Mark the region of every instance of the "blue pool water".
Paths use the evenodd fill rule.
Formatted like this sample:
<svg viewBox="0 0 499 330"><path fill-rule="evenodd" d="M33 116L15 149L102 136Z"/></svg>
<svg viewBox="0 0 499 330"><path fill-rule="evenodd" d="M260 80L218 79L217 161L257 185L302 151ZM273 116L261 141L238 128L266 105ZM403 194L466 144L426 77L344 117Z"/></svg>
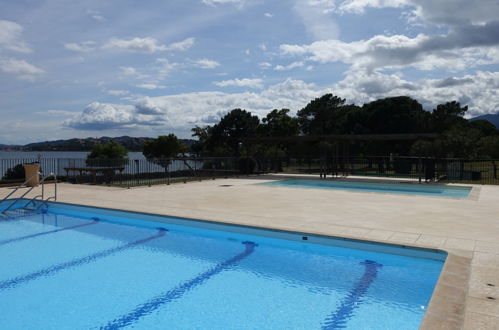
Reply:
<svg viewBox="0 0 499 330"><path fill-rule="evenodd" d="M262 183L263 185L310 188L357 191L377 192L399 194L419 195L463 198L467 198L472 188L464 186L449 186L428 184L376 182L358 181L328 180L300 179L289 179Z"/></svg>
<svg viewBox="0 0 499 330"><path fill-rule="evenodd" d="M302 235L142 214L50 203L46 213L10 220L0 220L0 329L290 329L417 329L421 322L446 256L438 251L403 248L310 236L304 242ZM364 250L369 246L383 253ZM393 251L407 251L406 255L398 255ZM345 248L349 244L360 249ZM424 258L407 255L420 255Z"/></svg>

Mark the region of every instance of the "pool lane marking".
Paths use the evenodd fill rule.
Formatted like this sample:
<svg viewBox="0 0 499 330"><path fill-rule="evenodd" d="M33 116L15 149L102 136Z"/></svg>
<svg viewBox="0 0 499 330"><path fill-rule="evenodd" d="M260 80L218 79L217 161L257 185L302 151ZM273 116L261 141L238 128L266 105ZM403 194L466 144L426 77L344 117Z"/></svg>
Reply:
<svg viewBox="0 0 499 330"><path fill-rule="evenodd" d="M346 323L351 317L353 312L359 305L362 301L362 296L366 293L370 286L376 279L378 273L378 269L383 265L371 260L366 260L360 263L365 266L364 274L359 280L354 287L336 310L336 311L329 315L326 319L322 327L323 330L341 329L346 327Z"/></svg>
<svg viewBox="0 0 499 330"><path fill-rule="evenodd" d="M113 329L119 329L129 325L136 321L143 316L148 314L157 309L162 305L163 305L181 297L190 290L201 284L209 279L213 276L236 265L240 261L252 254L257 244L247 241L242 243L245 245L245 251L215 266L207 271L188 281L183 283L176 287L153 298L137 307L131 312L111 321L106 325L100 328L108 330Z"/></svg>
<svg viewBox="0 0 499 330"><path fill-rule="evenodd" d="M158 233L154 235L122 245L80 258L43 269L29 274L20 276L10 280L0 282L0 290L10 289L16 286L32 280L38 279L38 278L51 275L59 271L93 262L97 260L126 250L164 236L167 230L162 228L158 228Z"/></svg>
<svg viewBox="0 0 499 330"><path fill-rule="evenodd" d="M28 235L16 238L9 239L1 241L0 240L0 245L3 245L28 239L49 234L56 233L62 231L74 229L78 228L95 224L99 221L95 220L94 221L82 224L71 226L61 228L54 230Z"/></svg>

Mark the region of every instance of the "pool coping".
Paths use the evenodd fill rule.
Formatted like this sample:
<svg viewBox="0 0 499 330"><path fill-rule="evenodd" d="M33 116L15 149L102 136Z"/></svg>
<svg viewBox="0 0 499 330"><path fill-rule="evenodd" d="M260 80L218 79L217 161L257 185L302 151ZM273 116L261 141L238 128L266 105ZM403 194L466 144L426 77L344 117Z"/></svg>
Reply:
<svg viewBox="0 0 499 330"><path fill-rule="evenodd" d="M258 226L243 224L236 221L222 221L209 218L195 218L175 216L166 214L146 212L128 209L121 209L64 202L51 202L46 203L71 207L91 208L118 213L128 213L147 216L153 219L136 219L140 221L150 221L160 223L173 223L168 221L162 221L158 218L166 217L183 222L196 223L198 228L216 229L212 227L220 226L224 228L249 228L258 232L264 231L293 236L313 236L320 239L309 241L310 243L337 246L384 253L393 253L382 250L371 249L367 247L378 246L397 249L404 249L418 251L424 250L431 253L445 255L442 259L444 263L419 329L425 330L440 329L462 329L465 321L466 298L471 266L471 258L455 250L451 249L429 247L419 244L400 244L395 242L391 243L374 239L365 239L348 235L336 236L310 231L304 232L272 226ZM281 236L277 238L302 242L302 240L289 237L285 238ZM417 255L394 253L395 254L419 258L426 258ZM356 244L367 244L365 249L351 246ZM320 240L334 240L333 244L326 244ZM241 233L241 231L229 230L229 231ZM261 235L269 237L276 237L271 235ZM259 235L259 233L251 233L247 234ZM347 244L341 244L342 240ZM207 222L207 226L202 225Z"/></svg>

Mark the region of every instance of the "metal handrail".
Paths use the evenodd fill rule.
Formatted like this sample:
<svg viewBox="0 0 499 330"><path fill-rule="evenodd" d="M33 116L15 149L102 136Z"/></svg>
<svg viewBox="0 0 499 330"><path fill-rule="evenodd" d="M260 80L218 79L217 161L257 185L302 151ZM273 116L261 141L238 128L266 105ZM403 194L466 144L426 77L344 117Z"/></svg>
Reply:
<svg viewBox="0 0 499 330"><path fill-rule="evenodd" d="M4 202L6 200L12 195L19 189L27 186L26 185L26 184L37 175L41 175L41 171L40 173L39 171L34 173L20 185L16 187L16 188L0 201L0 203Z"/></svg>
<svg viewBox="0 0 499 330"><path fill-rule="evenodd" d="M17 187L14 191L14 192L25 185L32 178L36 175L42 175L42 178L39 183L40 184L42 185L42 200L44 200L44 183L48 176L43 176L41 172L38 171L38 172L33 175L23 183L23 185ZM32 186L22 195L18 198L13 201L8 207L0 212L3 214L7 212L13 206L18 202L18 199L24 198L27 194L31 192L36 186ZM39 197L41 195L37 195L29 201L28 202L24 207L25 207L35 199ZM57 192L57 188L55 188L55 198L56 200ZM55 176L52 172L49 176ZM6 197L9 197L13 194L11 193ZM2 201L2 202L7 199L5 197Z"/></svg>

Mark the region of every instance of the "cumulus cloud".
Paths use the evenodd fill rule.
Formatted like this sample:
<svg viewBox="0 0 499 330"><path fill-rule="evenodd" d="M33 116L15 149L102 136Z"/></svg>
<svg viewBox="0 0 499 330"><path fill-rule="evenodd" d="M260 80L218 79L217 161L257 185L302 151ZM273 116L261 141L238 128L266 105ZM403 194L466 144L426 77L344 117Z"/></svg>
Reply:
<svg viewBox="0 0 499 330"><path fill-rule="evenodd" d="M29 63L24 60L20 60L11 58L12 59L0 59L0 70L4 72L17 74L17 77L22 80L32 81L34 80L45 71Z"/></svg>
<svg viewBox="0 0 499 330"><path fill-rule="evenodd" d="M436 24L441 24L453 26L465 23L478 24L478 25L497 20L499 12L499 3L495 0L458 0L446 1L424 0L346 0L339 3L339 5L334 10L339 13L350 13L363 14L367 8L411 8L411 14L409 17L416 18L425 22Z"/></svg>
<svg viewBox="0 0 499 330"><path fill-rule="evenodd" d="M30 46L22 39L21 34L22 36L23 27L17 23L10 21L4 20L0 20L0 50L7 50L22 53L28 53L32 52Z"/></svg>
<svg viewBox="0 0 499 330"><path fill-rule="evenodd" d="M152 126L164 124L165 119L160 116L154 116L143 114L138 111L136 106L131 105L113 104L107 103L93 102L86 107L83 112L71 119L64 122L65 126L76 129L85 130L117 129L122 128L128 128L140 125L145 125Z"/></svg>
<svg viewBox="0 0 499 330"><path fill-rule="evenodd" d="M236 108L244 108L262 117L272 109L277 108L299 109L306 105L310 100L329 91L298 80L288 79L281 83L274 85L259 93L248 92L238 93L210 92L197 92L155 97L145 97L136 101L134 105L124 105L94 102L86 107L81 114L65 122L66 126L81 130L88 130L122 128L137 126L146 126L159 125L166 128L182 129L187 131L195 125L211 124L218 121L226 112Z"/></svg>
<svg viewBox="0 0 499 330"><path fill-rule="evenodd" d="M107 20L106 19L101 13L101 12L94 10L87 10L87 15L92 19L99 22L103 22Z"/></svg>
<svg viewBox="0 0 499 330"><path fill-rule="evenodd" d="M295 56L305 56L306 60L323 63L334 62L342 62L350 64L355 68L364 68L368 70L383 68L398 68L410 66L425 70L440 68L462 69L471 66L487 63L499 63L499 57L497 52L490 52L490 50L499 45L499 21L477 26L467 25L457 27L446 35L437 35L431 36L420 34L413 38L402 35L396 35L388 36L378 35L366 40L350 42L345 42L338 40L325 40L317 41L307 45L296 45L284 44L280 46L281 54Z"/></svg>
<svg viewBox="0 0 499 330"><path fill-rule="evenodd" d="M201 60L194 61L195 66L196 66L203 69L213 69L221 65L217 61L206 59L199 59Z"/></svg>
<svg viewBox="0 0 499 330"><path fill-rule="evenodd" d="M263 80L258 78L252 79L246 78L240 79L236 78L236 79L227 80L216 82L214 82L214 84L220 87L225 87L229 86L242 87L257 88L255 89L263 88Z"/></svg>
<svg viewBox="0 0 499 330"><path fill-rule="evenodd" d="M129 51L147 53L152 53L166 51L184 51L188 49L194 45L194 38L188 38L182 41L173 43L169 45L160 45L156 39L150 37L140 38L136 37L131 39L125 39L113 38L103 45L104 50L105 49L124 50Z"/></svg>

